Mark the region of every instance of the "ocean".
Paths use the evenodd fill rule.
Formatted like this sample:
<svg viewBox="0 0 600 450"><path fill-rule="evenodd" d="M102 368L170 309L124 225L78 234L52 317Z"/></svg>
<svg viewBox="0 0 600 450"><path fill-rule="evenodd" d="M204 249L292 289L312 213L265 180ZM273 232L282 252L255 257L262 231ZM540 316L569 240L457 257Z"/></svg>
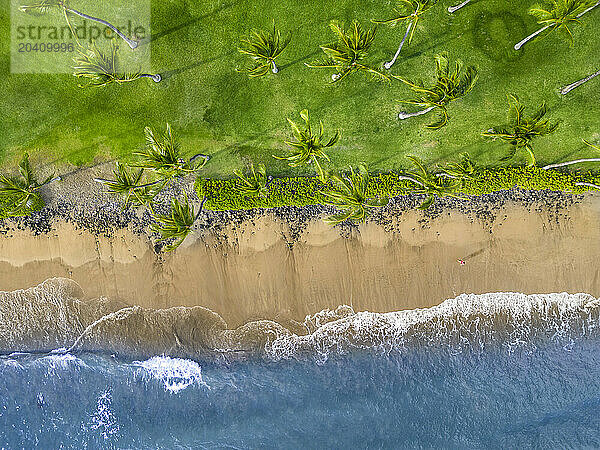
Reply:
<svg viewBox="0 0 600 450"><path fill-rule="evenodd" d="M74 342L67 325L78 322L62 311L64 347L34 350L34 336L29 336L26 351L6 350L0 358L0 448L195 448L600 448L600 301L588 295L499 293L479 295L463 295L432 308L383 314L354 311L348 306L306 317L304 336L260 324L253 332L245 326L243 340L211 340L223 344L193 356L182 357L175 352L150 355L143 342L123 339L125 331L120 329L118 346L102 349L98 344L112 341L85 330L97 343L70 346ZM6 314L0 321L0 341L9 334ZM242 352L236 345L253 339L262 343ZM40 333L34 325L19 335L32 334ZM124 314L113 320L128 322ZM48 345L47 334L38 342ZM54 330L53 339L62 339ZM125 341L131 350L123 351Z"/></svg>

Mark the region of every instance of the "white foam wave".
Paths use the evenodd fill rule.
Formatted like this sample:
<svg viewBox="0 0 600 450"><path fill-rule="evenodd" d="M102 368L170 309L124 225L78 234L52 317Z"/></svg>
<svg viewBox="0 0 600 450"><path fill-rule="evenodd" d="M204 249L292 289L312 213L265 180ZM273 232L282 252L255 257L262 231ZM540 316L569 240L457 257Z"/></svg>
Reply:
<svg viewBox="0 0 600 450"><path fill-rule="evenodd" d="M344 353L352 349L379 349L386 351L414 346L450 346L454 352L463 348L484 347L489 344L500 343L510 349L525 345L534 347L537 339L570 340L583 336L598 333L600 323L598 316L600 302L588 294L549 294L527 295L519 293L494 293L480 295L464 294L431 308L384 313L362 312L349 314L346 306L340 319L328 321L319 326L314 316L332 318L336 315L329 312L319 315L308 316L305 325L310 330L316 326L313 332L304 336L292 334L278 336L275 340L267 343L265 350L270 358L277 360L308 355L320 362L325 362L331 353Z"/></svg>
<svg viewBox="0 0 600 450"><path fill-rule="evenodd" d="M47 371L48 376L57 376L68 371L78 371L89 366L84 361L69 353L65 353L63 354L53 354L34 360L32 364L45 366Z"/></svg>
<svg viewBox="0 0 600 450"><path fill-rule="evenodd" d="M145 381L152 379L160 381L163 385L166 391L176 394L193 385L207 387L209 386L203 381L201 367L198 363L190 360L163 356L157 356L144 361L134 361L132 365L141 369L139 373Z"/></svg>

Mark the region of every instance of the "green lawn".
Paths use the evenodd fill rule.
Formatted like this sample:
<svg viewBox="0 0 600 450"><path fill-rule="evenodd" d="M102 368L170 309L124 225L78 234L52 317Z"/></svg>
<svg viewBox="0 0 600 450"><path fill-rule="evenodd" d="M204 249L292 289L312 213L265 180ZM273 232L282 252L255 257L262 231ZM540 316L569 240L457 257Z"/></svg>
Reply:
<svg viewBox="0 0 600 450"><path fill-rule="evenodd" d="M372 82L357 74L338 85L329 85L331 71L308 68L303 64L321 58L319 45L332 41L328 23L334 18L348 23L355 18L367 26L369 19L390 17L393 2L367 2L356 0L312 0L152 1L152 70L162 73L164 81L158 85L147 79L119 86L81 89L71 75L11 75L8 0L0 0L0 162L12 166L26 149L34 161L88 165L96 158L124 158L143 143L143 127L150 126L160 129L169 121L188 154L205 152L214 156L201 175L225 178L247 161L264 162L271 174L286 175L311 173L291 168L270 156L285 153L290 130L285 118L298 118L298 111L308 107L313 118L325 120L326 130L342 132L339 145L330 152L333 167L366 162L373 171L407 167L406 154L414 154L429 162L446 161L467 150L479 165L494 166L507 150L504 144L486 141L479 133L506 120L507 93L515 93L533 109L546 99L551 109L550 118L563 121L557 133L534 142L539 164L590 155L595 152L581 142L582 137L597 143L600 131L600 77L561 98L558 88L599 70L600 38L600 7L583 17L584 26L574 26L575 47L571 48L558 34L527 44L521 52L514 52L511 46L539 27L533 17L527 15L529 0L476 0L453 16L445 10L454 1L442 1L423 19L411 45L405 48L392 73L411 78L423 78L428 85L434 73L433 55L442 51L480 68L480 80L471 94L450 106L450 124L436 132L422 127L434 118L424 116L401 122L397 118L401 99L409 99L412 93L398 80L389 84ZM275 18L281 31L292 31L293 40L278 61L282 69L278 75L255 80L235 71L247 62L237 51L238 39L253 27L268 27ZM405 28L380 26L371 59L378 65L392 57ZM60 14L53 13L58 26L63 24Z"/></svg>

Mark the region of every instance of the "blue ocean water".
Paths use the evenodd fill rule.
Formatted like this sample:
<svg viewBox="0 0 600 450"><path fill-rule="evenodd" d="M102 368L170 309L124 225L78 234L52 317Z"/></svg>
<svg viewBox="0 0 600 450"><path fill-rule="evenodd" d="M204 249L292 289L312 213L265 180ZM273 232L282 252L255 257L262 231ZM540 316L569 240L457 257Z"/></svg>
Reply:
<svg viewBox="0 0 600 450"><path fill-rule="evenodd" d="M108 355L86 353L33 355L29 354L6 355L0 358L0 448L428 448L600 448L600 338L590 333L574 339L545 339L511 345L488 343L484 346L426 346L398 349L376 348L333 353L326 360L314 358L271 359L260 356L232 362L223 357L210 361L195 361L159 356L141 361L125 360Z"/></svg>

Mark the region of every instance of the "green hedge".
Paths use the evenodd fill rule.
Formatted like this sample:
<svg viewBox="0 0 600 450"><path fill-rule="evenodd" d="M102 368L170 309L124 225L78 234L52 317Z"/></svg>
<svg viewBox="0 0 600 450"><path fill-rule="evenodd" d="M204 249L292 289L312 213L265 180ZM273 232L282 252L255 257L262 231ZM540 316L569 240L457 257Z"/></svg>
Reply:
<svg viewBox="0 0 600 450"><path fill-rule="evenodd" d="M287 177L283 178L275 178L269 186L270 194L267 198L250 197L242 195L235 188L237 179L197 179L196 189L200 198L207 196L205 208L216 211L231 210L242 210L256 208L271 208L285 206L302 206L322 204L323 200L319 192L325 186L314 177ZM590 172L582 173L571 173L554 170L545 170L533 167L510 167L504 168L482 170L476 179L467 181L456 193L471 195L480 195L516 187L527 190L541 190L566 191L580 193L593 189L586 186L575 186L577 182L600 184L600 174ZM402 195L411 184L409 181L399 179L398 173L373 174L368 187L370 196L387 196L391 197Z"/></svg>

